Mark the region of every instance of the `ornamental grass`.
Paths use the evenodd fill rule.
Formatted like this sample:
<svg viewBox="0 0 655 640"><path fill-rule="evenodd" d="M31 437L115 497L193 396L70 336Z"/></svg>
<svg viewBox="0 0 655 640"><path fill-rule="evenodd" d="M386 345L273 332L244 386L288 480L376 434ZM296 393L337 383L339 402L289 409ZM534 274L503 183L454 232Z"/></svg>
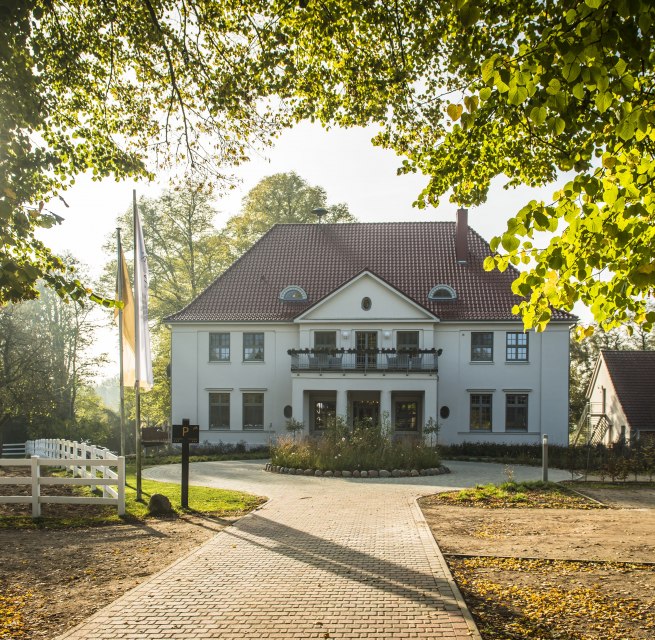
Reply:
<svg viewBox="0 0 655 640"><path fill-rule="evenodd" d="M391 431L388 425L380 427L356 423L351 430L341 418L331 422L322 434L300 439L289 437L281 438L271 449L271 460L273 465L292 468L343 471L392 469L418 470L439 467L441 460L437 450L421 441L411 442L393 441L389 435Z"/></svg>

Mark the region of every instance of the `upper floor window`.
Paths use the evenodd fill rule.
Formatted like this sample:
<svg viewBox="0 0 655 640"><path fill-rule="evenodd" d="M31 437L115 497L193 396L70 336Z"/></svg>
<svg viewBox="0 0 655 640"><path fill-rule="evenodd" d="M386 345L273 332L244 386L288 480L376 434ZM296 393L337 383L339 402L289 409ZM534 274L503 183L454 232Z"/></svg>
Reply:
<svg viewBox="0 0 655 640"><path fill-rule="evenodd" d="M284 301L302 301L307 300L308 296L304 289L296 285L292 285L287 287L280 292L279 298Z"/></svg>
<svg viewBox="0 0 655 640"><path fill-rule="evenodd" d="M419 349L419 331L398 331L396 335L396 346L398 351L415 351Z"/></svg>
<svg viewBox="0 0 655 640"><path fill-rule="evenodd" d="M493 332L471 332L471 361L476 362L489 362L493 361Z"/></svg>
<svg viewBox="0 0 655 640"><path fill-rule="evenodd" d="M336 331L314 331L314 349L325 349L332 350L336 349Z"/></svg>
<svg viewBox="0 0 655 640"><path fill-rule="evenodd" d="M453 300L457 298L456 293L454 289L447 285L441 284L437 285L430 290L428 297L431 300L436 301Z"/></svg>
<svg viewBox="0 0 655 640"><path fill-rule="evenodd" d="M243 333L243 361L264 361L264 333Z"/></svg>
<svg viewBox="0 0 655 640"><path fill-rule="evenodd" d="M209 333L209 361L230 361L230 333Z"/></svg>
<svg viewBox="0 0 655 640"><path fill-rule="evenodd" d="M506 361L528 361L528 334L523 332L507 332L506 337Z"/></svg>

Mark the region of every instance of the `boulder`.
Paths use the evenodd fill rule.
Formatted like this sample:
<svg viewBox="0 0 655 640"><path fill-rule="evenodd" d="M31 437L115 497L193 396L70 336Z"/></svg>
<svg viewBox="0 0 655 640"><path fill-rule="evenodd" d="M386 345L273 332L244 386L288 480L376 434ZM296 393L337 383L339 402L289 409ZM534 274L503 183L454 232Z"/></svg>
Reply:
<svg viewBox="0 0 655 640"><path fill-rule="evenodd" d="M391 475L392 477L397 478L402 476L402 471L399 469L394 469L393 471L392 469Z"/></svg>
<svg viewBox="0 0 655 640"><path fill-rule="evenodd" d="M392 474L387 470L380 470L379 473L379 477L383 478L387 478L391 477Z"/></svg>
<svg viewBox="0 0 655 640"><path fill-rule="evenodd" d="M350 471L345 470L343 471L342 472L342 477L346 477L347 478L351 477L352 475Z"/></svg>
<svg viewBox="0 0 655 640"><path fill-rule="evenodd" d="M342 475L342 471L340 470L335 470L334 473L334 477L341 477Z"/></svg>
<svg viewBox="0 0 655 640"><path fill-rule="evenodd" d="M372 478L376 478L379 476L379 472L376 470L369 470L368 473L368 477Z"/></svg>
<svg viewBox="0 0 655 640"><path fill-rule="evenodd" d="M317 469L314 474L315 477L322 477L323 475L323 471L318 469Z"/></svg>
<svg viewBox="0 0 655 640"><path fill-rule="evenodd" d="M360 470L360 477L363 478L367 478L368 476L368 472L366 470L362 470L361 472Z"/></svg>
<svg viewBox="0 0 655 640"><path fill-rule="evenodd" d="M161 494L153 494L149 500L148 509L150 515L159 516L171 515L175 513L168 497Z"/></svg>
<svg viewBox="0 0 655 640"><path fill-rule="evenodd" d="M412 469L410 473L411 477L418 477L419 475L419 474L418 470L414 469Z"/></svg>
<svg viewBox="0 0 655 640"><path fill-rule="evenodd" d="M358 470L354 470L352 473L352 477L359 478L360 476L360 471Z"/></svg>
<svg viewBox="0 0 655 640"><path fill-rule="evenodd" d="M314 475L314 470L312 469L307 469L304 471L304 475L306 476L310 476Z"/></svg>
<svg viewBox="0 0 655 640"><path fill-rule="evenodd" d="M325 477L333 477L334 473L332 472L334 471L328 470L323 473L324 478Z"/></svg>

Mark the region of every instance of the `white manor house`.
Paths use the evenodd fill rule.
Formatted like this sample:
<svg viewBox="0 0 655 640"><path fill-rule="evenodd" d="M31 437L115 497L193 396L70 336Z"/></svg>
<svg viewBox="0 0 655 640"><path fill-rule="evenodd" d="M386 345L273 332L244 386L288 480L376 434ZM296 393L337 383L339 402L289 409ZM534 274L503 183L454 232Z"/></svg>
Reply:
<svg viewBox="0 0 655 640"><path fill-rule="evenodd" d="M511 309L520 299L510 291L516 270L485 272L482 261L491 253L487 242L468 226L466 209L457 211L457 223L439 222L276 225L190 304L165 320L172 333L171 375L173 424L187 418L200 426L200 441L246 442L250 446L265 444L285 433L289 418L303 423L305 434L319 434L335 414L349 421L390 425L396 437L418 438L429 419L440 424L440 443L478 442L537 443L547 433L551 443L568 444L569 331L576 317L556 309L545 333L526 332Z"/></svg>

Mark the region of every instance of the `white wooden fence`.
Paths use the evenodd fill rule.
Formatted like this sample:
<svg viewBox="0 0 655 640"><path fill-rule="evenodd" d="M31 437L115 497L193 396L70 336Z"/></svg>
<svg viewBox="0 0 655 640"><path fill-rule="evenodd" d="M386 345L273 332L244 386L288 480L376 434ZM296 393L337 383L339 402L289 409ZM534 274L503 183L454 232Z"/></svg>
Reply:
<svg viewBox="0 0 655 640"><path fill-rule="evenodd" d="M0 477L0 485L31 485L31 495L7 496L0 496L0 503L26 503L32 505L32 518L41 517L41 504L83 504L116 505L119 515L125 515L125 458L117 456L106 449L83 443L50 439L26 442L26 453L31 459L0 459L0 466L29 466L31 470L30 476L8 476ZM90 486L92 491L98 488L102 491L102 497L70 496L53 496L41 495L41 487L49 485ZM68 468L74 477L45 477L41 475L41 467L53 467Z"/></svg>

